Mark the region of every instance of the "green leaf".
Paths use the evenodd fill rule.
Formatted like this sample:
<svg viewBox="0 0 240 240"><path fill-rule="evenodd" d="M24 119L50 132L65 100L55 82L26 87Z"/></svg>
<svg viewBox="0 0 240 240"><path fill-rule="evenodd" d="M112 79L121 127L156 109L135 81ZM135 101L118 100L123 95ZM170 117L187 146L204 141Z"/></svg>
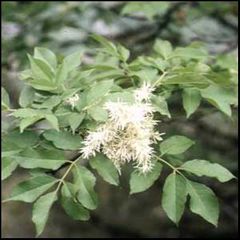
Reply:
<svg viewBox="0 0 240 240"><path fill-rule="evenodd" d="M231 54L225 54L217 56L216 63L218 65L222 67L223 68L224 68L235 70L237 71L238 67L238 64L236 56L234 53L229 53Z"/></svg>
<svg viewBox="0 0 240 240"><path fill-rule="evenodd" d="M165 154L179 154L184 152L191 147L194 143L193 141L188 138L184 136L180 136L176 135L177 136L172 136L162 142L160 145L161 156Z"/></svg>
<svg viewBox="0 0 240 240"><path fill-rule="evenodd" d="M1 154L1 157L8 157L13 156L20 152L21 152L22 149L16 149L10 150L12 149L8 150L3 150Z"/></svg>
<svg viewBox="0 0 240 240"><path fill-rule="evenodd" d="M63 62L66 67L66 68L68 71L69 72L70 72L80 65L81 61L81 57L82 53L80 52L77 52L73 53L64 58Z"/></svg>
<svg viewBox="0 0 240 240"><path fill-rule="evenodd" d="M222 166L216 163L212 163L205 160L200 160L196 159L194 160L188 161L184 163L181 167L181 169L192 173L200 177L203 176L213 177L217 178L220 182L226 182L234 178L235 178L235 176L225 168Z"/></svg>
<svg viewBox="0 0 240 240"><path fill-rule="evenodd" d="M52 96L50 97L37 107L42 108L44 108L51 109L56 106L61 102L61 97L59 96Z"/></svg>
<svg viewBox="0 0 240 240"><path fill-rule="evenodd" d="M73 134L74 134L76 130L82 122L83 121L85 117L85 113L73 113L69 115L69 120L68 118L69 124L70 126Z"/></svg>
<svg viewBox="0 0 240 240"><path fill-rule="evenodd" d="M105 109L100 106L94 106L88 109L88 113L95 121L99 121L104 122L106 121L108 117L108 113L106 109Z"/></svg>
<svg viewBox="0 0 240 240"><path fill-rule="evenodd" d="M32 73L33 78L39 80L46 80L48 82L54 82L54 77L53 72L49 66L43 61L39 59L34 58L28 54L28 57L30 62Z"/></svg>
<svg viewBox="0 0 240 240"><path fill-rule="evenodd" d="M31 67L31 74L27 73L25 77L22 79L26 80L29 85L36 89L46 91L52 91L57 89L56 81L55 80L55 74L50 66L43 61L39 59L36 59L28 55Z"/></svg>
<svg viewBox="0 0 240 240"><path fill-rule="evenodd" d="M157 112L158 112L162 115L165 115L169 117L170 119L171 117L170 113L169 111L167 102L164 98L160 96L155 96L155 95L151 98L153 106Z"/></svg>
<svg viewBox="0 0 240 240"><path fill-rule="evenodd" d="M31 105L33 102L35 96L35 92L33 88L29 86L25 86L22 90L20 94L19 101L20 106L25 108L26 107L31 106Z"/></svg>
<svg viewBox="0 0 240 240"><path fill-rule="evenodd" d="M179 57L183 58L187 60L194 59L201 59L199 60L205 59L209 56L208 55L207 51L201 48L183 47L179 47L175 49L169 57L173 58L174 57Z"/></svg>
<svg viewBox="0 0 240 240"><path fill-rule="evenodd" d="M31 177L42 176L48 176L46 173L47 170L46 169L38 168L33 168L35 169L31 169L30 168L29 173L31 176Z"/></svg>
<svg viewBox="0 0 240 240"><path fill-rule="evenodd" d="M162 204L163 209L171 220L178 225L184 211L187 194L186 182L184 178L178 174L172 173L166 179L163 187Z"/></svg>
<svg viewBox="0 0 240 240"><path fill-rule="evenodd" d="M66 213L75 220L80 220L84 221L89 220L90 216L88 211L78 202L71 196L70 190L69 190L67 185L65 184L64 184L61 190L62 197L61 200L61 204L63 207Z"/></svg>
<svg viewBox="0 0 240 240"><path fill-rule="evenodd" d="M184 89L183 90L182 96L183 100L183 106L186 112L187 118L190 117L191 114L194 113L199 106L201 101L201 97L200 92L198 89L186 88Z"/></svg>
<svg viewBox="0 0 240 240"><path fill-rule="evenodd" d="M36 116L43 115L44 113L44 112L37 110L29 108L21 108L16 110L12 113L11 114L12 116L22 118L34 117Z"/></svg>
<svg viewBox="0 0 240 240"><path fill-rule="evenodd" d="M45 115L46 119L52 126L52 127L58 131L59 131L59 126L57 117L53 114L49 114Z"/></svg>
<svg viewBox="0 0 240 240"><path fill-rule="evenodd" d="M62 128L64 127L68 127L69 125L69 116L74 112L70 112L72 111L66 106L64 106L60 105L55 112L55 114L57 117L59 122L59 126Z"/></svg>
<svg viewBox="0 0 240 240"><path fill-rule="evenodd" d="M57 88L57 86L55 82L48 82L43 79L35 80L36 79L29 81L29 84L34 88L38 90L47 91L51 92L56 90Z"/></svg>
<svg viewBox="0 0 240 240"><path fill-rule="evenodd" d="M67 80L69 71L65 62L64 62L58 66L56 73L56 83L58 86L62 84Z"/></svg>
<svg viewBox="0 0 240 240"><path fill-rule="evenodd" d="M187 188L191 198L190 199L190 210L194 213L198 214L199 215L209 222L216 226L217 226L219 214L219 204L217 199L214 193L211 189L204 185L196 182L190 181L188 179L187 184Z"/></svg>
<svg viewBox="0 0 240 240"><path fill-rule="evenodd" d="M177 84L189 87L189 86L199 88L205 88L209 86L209 82L208 78L203 75L202 75L195 71L196 72L191 72L187 73L185 72L181 72L181 70L180 70L175 73L175 71L172 75L166 76L166 77L162 79L162 84L165 85L173 84Z"/></svg>
<svg viewBox="0 0 240 240"><path fill-rule="evenodd" d="M11 144L15 144L17 147L22 148L30 147L36 144L39 138L37 133L32 131L26 131L22 133L18 133L20 132L17 130L10 132L4 137L5 138L3 139Z"/></svg>
<svg viewBox="0 0 240 240"><path fill-rule="evenodd" d="M79 95L79 100L76 104L76 109L80 112L81 112L83 108L87 106L87 95L88 95L87 91L85 91L80 94Z"/></svg>
<svg viewBox="0 0 240 240"><path fill-rule="evenodd" d="M144 82L146 81L146 82L154 84L159 77L158 74L158 70L156 69L150 68L146 68L144 69L143 69L139 71L135 71L132 73L137 76Z"/></svg>
<svg viewBox="0 0 240 240"><path fill-rule="evenodd" d="M37 47L34 50L34 58L39 59L45 62L52 70L54 72L56 68L57 64L57 59L54 53L48 49L47 48Z"/></svg>
<svg viewBox="0 0 240 240"><path fill-rule="evenodd" d="M231 116L231 109L230 104L232 104L236 101L236 97L233 92L232 89L224 88L221 87L216 85L212 85L205 89L202 89L201 92L202 97L206 99L214 106L224 113L229 116Z"/></svg>
<svg viewBox="0 0 240 240"><path fill-rule="evenodd" d="M14 162L14 158L8 157L2 157L2 172L1 179L4 180L9 177L16 168L17 168L18 164L15 160Z"/></svg>
<svg viewBox="0 0 240 240"><path fill-rule="evenodd" d="M124 92L120 92L110 93L104 98L106 100L104 101L108 101L117 102L119 100L124 102L133 103L134 103L134 98L132 93L125 91Z"/></svg>
<svg viewBox="0 0 240 240"><path fill-rule="evenodd" d="M97 154L95 157L91 158L89 162L91 167L94 169L96 169L100 176L102 176L105 181L109 182L109 183L117 186L119 183L119 179L118 172L116 168L112 162L105 156L102 154Z"/></svg>
<svg viewBox="0 0 240 240"><path fill-rule="evenodd" d="M49 150L43 149L35 150L31 149L27 149L15 156L14 157L17 161L21 167L30 169L35 168L40 168L56 170L66 162L64 154L64 152L56 149L57 150Z"/></svg>
<svg viewBox="0 0 240 240"><path fill-rule="evenodd" d="M2 148L1 157L9 157L15 155L21 151L22 149L14 143L6 139L3 139L2 144Z"/></svg>
<svg viewBox="0 0 240 240"><path fill-rule="evenodd" d="M76 202L71 198L62 198L62 199L61 203L66 213L75 220L88 221L90 217L89 212L85 209L83 207L80 203Z"/></svg>
<svg viewBox="0 0 240 240"><path fill-rule="evenodd" d="M21 120L20 123L19 128L20 126L20 133L23 133L24 129L29 126L35 123L39 120L43 118L43 116L36 116L32 117L28 117Z"/></svg>
<svg viewBox="0 0 240 240"><path fill-rule="evenodd" d="M37 235L38 236L42 233L46 224L50 210L50 209L55 201L57 200L57 192L55 191L51 192L46 194L47 195L42 196L34 203L33 208L33 212L32 221L35 223Z"/></svg>
<svg viewBox="0 0 240 240"><path fill-rule="evenodd" d="M76 166L78 167L73 168L73 172L74 184L79 187L78 188L77 196L76 196L79 202L85 207L92 210L95 209L96 209L98 200L97 199L97 195L94 190L94 187L96 179L95 178L93 174L85 167L81 166Z"/></svg>
<svg viewBox="0 0 240 240"><path fill-rule="evenodd" d="M161 40L157 39L153 47L153 49L165 59L167 59L170 55L172 52L173 51L171 43L167 41L163 40Z"/></svg>
<svg viewBox="0 0 240 240"><path fill-rule="evenodd" d="M140 64L140 67L143 63L144 66L148 66L156 68L162 71L162 72L166 70L169 66L169 62L167 60L163 60L162 57L145 57L142 56L137 59L137 60Z"/></svg>
<svg viewBox="0 0 240 240"><path fill-rule="evenodd" d="M170 5L170 3L168 2L128 2L123 8L121 12L121 14L130 14L143 13L149 20L153 20L154 16L159 15L161 16L162 15L166 12Z"/></svg>
<svg viewBox="0 0 240 240"><path fill-rule="evenodd" d="M106 95L110 90L113 85L113 80L106 80L104 81L98 82L92 86L87 96L87 101L88 105L89 105L95 102Z"/></svg>
<svg viewBox="0 0 240 240"><path fill-rule="evenodd" d="M17 201L21 201L26 202L28 203L33 202L41 195L53 186L57 181L58 180L54 178L46 175L42 176L36 176L20 183L14 188L9 199L6 200Z"/></svg>
<svg viewBox="0 0 240 240"><path fill-rule="evenodd" d="M82 145L82 138L78 135L73 135L69 132L60 132L53 130L48 130L43 133L44 138L52 142L57 148L69 150L79 150Z"/></svg>
<svg viewBox="0 0 240 240"><path fill-rule="evenodd" d="M67 80L68 76L69 73L78 67L81 63L81 57L82 53L78 51L74 53L69 55L64 58L62 64L60 64L57 70L56 77L56 81L57 85L59 85L63 83Z"/></svg>
<svg viewBox="0 0 240 240"><path fill-rule="evenodd" d="M89 66L89 69L96 70L106 71L109 70L116 70L118 68L116 63L114 62L109 61L109 62L101 64L102 63L96 64L91 64L91 66Z"/></svg>
<svg viewBox="0 0 240 240"><path fill-rule="evenodd" d="M64 100L68 99L68 98L72 97L76 94L80 97L82 93L81 91L81 93L78 91L83 89L83 88L79 86L80 87L76 87L69 89L65 89L65 90L61 95L61 99ZM78 70L77 73L78 74L79 74Z"/></svg>
<svg viewBox="0 0 240 240"><path fill-rule="evenodd" d="M117 54L117 49L115 45L111 42L109 41L105 38L99 35L93 34L92 33L92 38L99 42L100 43L106 48L106 50L114 56L118 55Z"/></svg>
<svg viewBox="0 0 240 240"><path fill-rule="evenodd" d="M117 47L117 49L119 53L119 58L124 62L126 62L128 59L130 55L130 53L128 49L127 49L123 46L119 44Z"/></svg>
<svg viewBox="0 0 240 240"><path fill-rule="evenodd" d="M93 80L97 82L102 81L105 79L113 79L122 78L124 75L124 73L122 69L115 69L113 70L103 71L95 73L96 74L91 77L92 82Z"/></svg>
<svg viewBox="0 0 240 240"><path fill-rule="evenodd" d="M28 80L26 79L32 78L32 73L31 69L27 69L25 70L20 72L19 77L21 80Z"/></svg>
<svg viewBox="0 0 240 240"><path fill-rule="evenodd" d="M9 96L6 90L2 87L1 88L1 105L3 109L9 109L10 103Z"/></svg>
<svg viewBox="0 0 240 240"><path fill-rule="evenodd" d="M236 87L237 81L233 80L238 76L236 75L231 74L229 70L218 70L217 72L211 71L209 71L209 72L206 76L210 81L220 87L233 88L231 92L232 92L233 94L234 90L235 85Z"/></svg>
<svg viewBox="0 0 240 240"><path fill-rule="evenodd" d="M32 86L34 88L38 90L49 91L51 92L56 90L57 88L57 84L56 86L55 82L51 82L40 79L38 80L35 79L28 82L28 84Z"/></svg>
<svg viewBox="0 0 240 240"><path fill-rule="evenodd" d="M158 162L156 162L155 165L151 171L151 172L148 173L144 175L145 174L140 173L137 171L132 172L130 179L130 194L136 193L144 191L153 185L153 184L159 177L161 173L162 168L162 164L161 164Z"/></svg>
<svg viewBox="0 0 240 240"><path fill-rule="evenodd" d="M77 187L79 187L70 182L64 181L63 185L61 189L62 196L68 198L74 198L74 201L75 199L76 201L75 196L77 192Z"/></svg>

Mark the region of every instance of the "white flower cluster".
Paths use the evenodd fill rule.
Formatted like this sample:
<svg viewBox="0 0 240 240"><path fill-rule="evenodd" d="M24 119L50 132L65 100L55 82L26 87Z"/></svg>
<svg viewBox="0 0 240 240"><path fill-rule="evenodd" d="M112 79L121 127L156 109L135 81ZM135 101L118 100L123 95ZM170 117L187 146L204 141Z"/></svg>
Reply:
<svg viewBox="0 0 240 240"><path fill-rule="evenodd" d="M142 87L134 91L135 103L131 105L121 101L115 102L107 102L104 107L108 111L109 117L106 123L100 126L94 131L90 131L84 141L84 146L81 150L84 158L88 158L91 156L95 156L96 152L103 152L108 158L112 160L117 169L120 171L121 166L127 162L133 161L136 168L143 173L149 172L153 166L152 158L154 151L151 145L157 141L162 140L161 135L157 132L154 131L154 127L157 123L157 121L153 120L153 114L154 110L149 101L151 94L154 89L147 84L145 82Z"/></svg>
<svg viewBox="0 0 240 240"><path fill-rule="evenodd" d="M76 106L76 102L77 103L79 99L79 95L77 94L73 95L75 96L70 97L65 100L65 103L71 106L73 110L73 108Z"/></svg>

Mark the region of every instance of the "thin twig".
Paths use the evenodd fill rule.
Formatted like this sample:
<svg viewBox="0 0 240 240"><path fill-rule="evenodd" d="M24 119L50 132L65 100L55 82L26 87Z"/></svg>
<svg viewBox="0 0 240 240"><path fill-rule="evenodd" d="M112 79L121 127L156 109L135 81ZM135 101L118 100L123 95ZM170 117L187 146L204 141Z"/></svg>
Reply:
<svg viewBox="0 0 240 240"><path fill-rule="evenodd" d="M74 165L76 165L76 161L77 162L82 158L78 157L75 161L71 162L69 167L63 176L59 181L59 183L55 191L56 192L58 192L59 189L63 183L65 179L68 175Z"/></svg>
<svg viewBox="0 0 240 240"><path fill-rule="evenodd" d="M153 156L155 157L160 161L164 163L170 167L171 168L172 168L174 173L176 173L176 172L185 178L186 178L179 170L179 168L175 167L171 164L165 160L155 155Z"/></svg>

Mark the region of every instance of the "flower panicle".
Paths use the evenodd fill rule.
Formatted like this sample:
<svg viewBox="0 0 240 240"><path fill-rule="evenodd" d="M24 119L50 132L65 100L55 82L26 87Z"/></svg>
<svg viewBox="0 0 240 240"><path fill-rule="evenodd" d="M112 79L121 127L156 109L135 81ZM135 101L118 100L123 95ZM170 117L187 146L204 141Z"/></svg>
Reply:
<svg viewBox="0 0 240 240"><path fill-rule="evenodd" d="M144 83L142 87L134 91L135 102L133 104L129 104L120 100L120 99L116 102L109 102L105 103L104 107L108 112L108 120L97 128L96 131L89 132L84 141L84 146L81 150L84 158L88 158L92 156L95 156L96 152L102 152L111 160L120 173L121 166L128 162L134 162L134 167L144 174L152 170L154 165L152 159L154 151L152 144L162 140L161 135L153 129L158 122L159 121L153 120L153 115L154 109L149 101L151 93L154 89L149 84Z"/></svg>

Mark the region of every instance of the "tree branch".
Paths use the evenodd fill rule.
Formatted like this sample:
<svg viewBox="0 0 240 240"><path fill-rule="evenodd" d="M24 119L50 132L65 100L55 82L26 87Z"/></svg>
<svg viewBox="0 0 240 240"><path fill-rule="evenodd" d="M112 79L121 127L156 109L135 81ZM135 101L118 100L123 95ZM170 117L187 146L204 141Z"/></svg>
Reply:
<svg viewBox="0 0 240 240"><path fill-rule="evenodd" d="M188 4L187 2L179 2L175 4L163 15L164 16L159 17L156 23L157 25L157 27L155 31L147 36L146 38L141 39L136 43L143 43L147 41L150 41L154 39L159 35L160 35L163 30L166 29L170 22L171 22L173 13L174 13L179 10L182 6Z"/></svg>

